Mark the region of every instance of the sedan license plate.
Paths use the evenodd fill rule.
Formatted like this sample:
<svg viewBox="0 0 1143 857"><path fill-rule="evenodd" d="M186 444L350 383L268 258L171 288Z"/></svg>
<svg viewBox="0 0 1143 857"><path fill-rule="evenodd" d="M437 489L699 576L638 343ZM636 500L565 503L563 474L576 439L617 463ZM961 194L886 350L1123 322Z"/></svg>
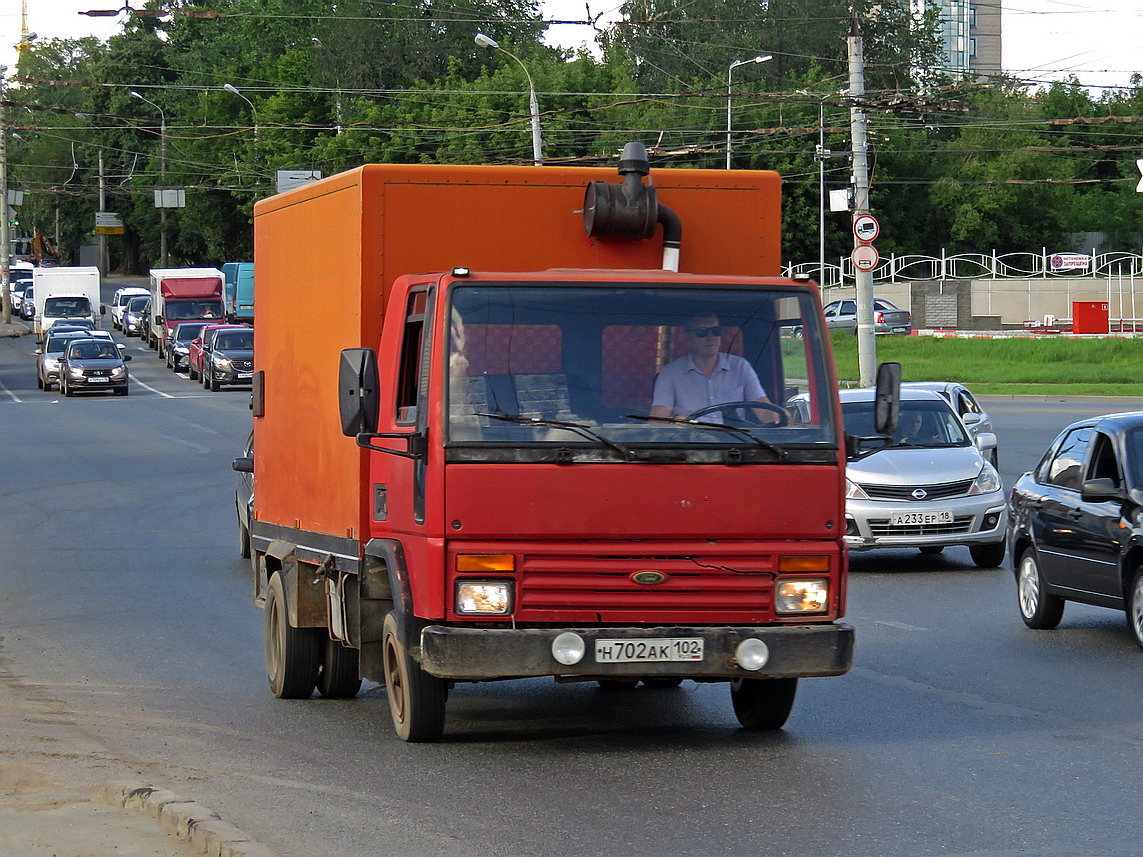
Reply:
<svg viewBox="0 0 1143 857"><path fill-rule="evenodd" d="M96 383L96 384L109 382L109 378L103 377L90 377L86 379L88 383Z"/></svg>
<svg viewBox="0 0 1143 857"><path fill-rule="evenodd" d="M891 517L890 526L924 525L929 524L947 524L953 522L952 511L911 512L896 514Z"/></svg>
<svg viewBox="0 0 1143 857"><path fill-rule="evenodd" d="M703 638L661 638L659 639L599 639L595 641L595 658L598 663L662 662L676 662L699 661L703 659L704 642Z"/></svg>
<svg viewBox="0 0 1143 857"><path fill-rule="evenodd" d="M253 372L239 372L236 377L240 380L248 380L252 379Z"/></svg>

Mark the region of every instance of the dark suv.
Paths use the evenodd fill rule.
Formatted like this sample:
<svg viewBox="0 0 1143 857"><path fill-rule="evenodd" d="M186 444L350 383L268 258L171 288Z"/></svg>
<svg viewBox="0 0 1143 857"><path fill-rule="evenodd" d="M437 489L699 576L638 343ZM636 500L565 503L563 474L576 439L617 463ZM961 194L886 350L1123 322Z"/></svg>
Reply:
<svg viewBox="0 0 1143 857"><path fill-rule="evenodd" d="M202 384L217 393L223 385L250 384L253 374L254 332L252 328L233 327L229 328L221 327L203 331L202 354Z"/></svg>
<svg viewBox="0 0 1143 857"><path fill-rule="evenodd" d="M1067 600L1125 611L1136 642L1143 648L1143 411L1095 417L1071 424L1055 439L1035 469L1024 474L1013 487L1009 504L1010 524L1009 543L1014 563L1020 611L1025 624L1034 629L1051 629L1059 626Z"/></svg>

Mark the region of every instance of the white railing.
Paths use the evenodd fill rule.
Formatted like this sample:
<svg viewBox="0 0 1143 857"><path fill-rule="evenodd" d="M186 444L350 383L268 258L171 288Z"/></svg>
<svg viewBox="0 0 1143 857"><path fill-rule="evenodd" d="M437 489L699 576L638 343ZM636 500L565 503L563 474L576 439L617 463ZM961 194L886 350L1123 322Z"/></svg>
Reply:
<svg viewBox="0 0 1143 857"><path fill-rule="evenodd" d="M892 254L882 258L881 263L872 271L874 283L884 283L941 280L1035 278L1103 278L1117 276L1133 277L1143 275L1143 253L1113 252L1098 254L1093 251L1089 256L1090 264L1084 268L1054 269L1052 259L1060 254L1047 252L1046 248L1037 253L1025 252L982 254L978 253L950 254L943 253L940 257ZM827 262L823 269L820 262L791 263L784 267L784 275L806 274L826 289L851 285L855 282L855 270L850 258L844 255L835 263Z"/></svg>

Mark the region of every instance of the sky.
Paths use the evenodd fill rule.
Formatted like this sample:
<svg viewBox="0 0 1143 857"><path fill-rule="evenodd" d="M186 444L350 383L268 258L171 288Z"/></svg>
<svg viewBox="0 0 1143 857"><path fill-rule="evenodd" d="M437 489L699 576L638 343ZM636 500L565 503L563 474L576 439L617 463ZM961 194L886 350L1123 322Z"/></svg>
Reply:
<svg viewBox="0 0 1143 857"><path fill-rule="evenodd" d="M1143 11L1138 0L1003 0L1003 66L1018 77L1040 80L1063 79L1072 73L1084 84L1100 87L1128 84L1132 71L1143 71ZM120 8L124 0L27 0L28 30L44 38L72 38L90 34L104 39L118 30L122 17L91 18L77 13L88 10ZM0 0L0 63L14 70L16 53L13 47L21 37L21 0ZM551 19L585 20L587 5L606 22L619 6L614 0L546 0L544 9ZM571 48L591 39L590 26L553 26L548 42Z"/></svg>

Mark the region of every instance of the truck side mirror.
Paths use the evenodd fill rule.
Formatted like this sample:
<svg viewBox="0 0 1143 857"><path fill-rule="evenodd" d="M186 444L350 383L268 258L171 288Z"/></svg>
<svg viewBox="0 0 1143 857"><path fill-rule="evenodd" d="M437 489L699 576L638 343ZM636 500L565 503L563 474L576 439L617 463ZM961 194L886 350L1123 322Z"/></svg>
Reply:
<svg viewBox="0 0 1143 857"><path fill-rule="evenodd" d="M893 434L898 429L900 402L901 366L895 362L888 362L879 364L876 378L874 414L875 420L875 430L878 434L885 435Z"/></svg>
<svg viewBox="0 0 1143 857"><path fill-rule="evenodd" d="M350 348L342 351L339 370L338 400L343 434L351 438L364 433L375 433L377 426L377 416L379 404L379 378L376 352L367 348Z"/></svg>

